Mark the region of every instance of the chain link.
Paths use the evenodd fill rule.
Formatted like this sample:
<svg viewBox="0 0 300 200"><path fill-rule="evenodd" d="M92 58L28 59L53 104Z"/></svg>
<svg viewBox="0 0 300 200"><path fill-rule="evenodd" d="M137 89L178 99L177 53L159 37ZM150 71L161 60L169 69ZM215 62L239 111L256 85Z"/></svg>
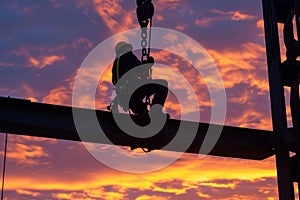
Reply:
<svg viewBox="0 0 300 200"><path fill-rule="evenodd" d="M147 40L148 38L147 27L143 27L141 30L141 35L142 41L141 39L142 55L141 60L142 62L147 61L148 57L149 57L148 53L149 53L147 50L147 44L148 44Z"/></svg>

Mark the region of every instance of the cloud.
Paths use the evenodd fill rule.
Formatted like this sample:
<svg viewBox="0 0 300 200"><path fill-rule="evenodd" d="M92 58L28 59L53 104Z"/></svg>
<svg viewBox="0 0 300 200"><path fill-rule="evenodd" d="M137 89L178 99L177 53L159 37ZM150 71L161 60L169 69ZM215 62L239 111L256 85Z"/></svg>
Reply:
<svg viewBox="0 0 300 200"><path fill-rule="evenodd" d="M237 84L244 83L248 84L255 87L259 88L263 91L268 91L268 82L266 76L266 67L265 48L259 44L253 43L245 43L241 45L240 49L230 49L230 48L220 51L212 50L208 50L209 54L213 59L221 72L224 82L226 88L230 88ZM263 69L264 71L264 75L258 73Z"/></svg>
<svg viewBox="0 0 300 200"><path fill-rule="evenodd" d="M248 15L249 14L244 14L239 11L230 11L226 12L214 9L212 9L211 12L217 14L224 16L228 19L235 21L251 20L256 19L256 16Z"/></svg>
<svg viewBox="0 0 300 200"><path fill-rule="evenodd" d="M44 67L53 65L53 63L64 60L65 58L64 56L56 55L38 56L32 56L28 49L29 48L27 48L23 46L19 50L15 50L10 53L9 55L15 55L25 57L27 60L27 66L34 67L40 69L44 68Z"/></svg>
<svg viewBox="0 0 300 200"><path fill-rule="evenodd" d="M185 194L188 188L187 188L183 186L184 182L182 180L178 180L174 179L175 180L162 181L154 183L154 191L159 191L163 192L170 193L177 195L181 194Z"/></svg>
<svg viewBox="0 0 300 200"><path fill-rule="evenodd" d="M207 14L201 16L195 19L195 25L199 26L200 27L206 27L210 25L214 22L219 21L229 21L227 20L233 21L237 21L254 20L258 17L255 16L242 13L239 11L229 11L227 12L215 9L211 9Z"/></svg>
<svg viewBox="0 0 300 200"><path fill-rule="evenodd" d="M42 56L41 58L37 58L31 57L29 59L29 63L30 61L31 65L37 68L41 69L47 66L50 66L55 62L61 61L65 59L65 57L63 56L53 55L49 55L51 56Z"/></svg>
<svg viewBox="0 0 300 200"><path fill-rule="evenodd" d="M92 3L95 10L101 17L105 24L109 29L112 33L116 33L127 30L129 29L138 27L138 23L136 18L135 15L135 9L125 10L123 6L121 5L122 1L121 2L116 0L93 0ZM135 4L133 3L132 2L133 8L135 8Z"/></svg>
<svg viewBox="0 0 300 200"><path fill-rule="evenodd" d="M74 48L81 48L81 44L82 45L84 49L92 49L90 48L94 47L93 41L92 43L89 39L85 38L77 38L76 40L72 42L71 47Z"/></svg>
<svg viewBox="0 0 300 200"><path fill-rule="evenodd" d="M0 67L9 67L14 66L14 63L6 62L1 62L0 60Z"/></svg>
<svg viewBox="0 0 300 200"><path fill-rule="evenodd" d="M72 95L70 88L62 86L61 87L55 88L50 91L48 95L43 98L42 102L51 104L62 105L70 105L71 103L71 93Z"/></svg>
<svg viewBox="0 0 300 200"><path fill-rule="evenodd" d="M50 145L58 143L56 139L49 138L35 137L29 136L17 135L12 137L11 136L10 141L13 143L22 143L26 145L35 144L42 146L44 145L40 145L42 141L43 142L47 144L51 144Z"/></svg>
<svg viewBox="0 0 300 200"><path fill-rule="evenodd" d="M264 23L263 19L259 19L256 23L257 30L258 29L259 29L261 33L258 34L259 37L264 37L265 36L264 33Z"/></svg>
<svg viewBox="0 0 300 200"><path fill-rule="evenodd" d="M79 68L74 74L72 74L63 81L63 84L56 87L50 90L46 96L44 96L42 102L59 105L67 105L72 106L72 98L74 87L74 81L76 80L78 85L85 91L77 91L85 94L79 98L76 107L82 107L94 109L94 108L102 110L106 110L107 105L109 105L111 101L113 89L113 86L111 82L111 65L106 68L103 73L101 77L97 72L98 68L98 64L96 67L80 69L83 70L79 73L82 76L78 77ZM91 88L92 83L98 83L97 87L93 94L87 94L88 89ZM94 96L95 101L93 103L91 96Z"/></svg>
<svg viewBox="0 0 300 200"><path fill-rule="evenodd" d="M50 90L48 94L43 98L42 102L50 104L63 105L72 105L72 91L74 82L75 74L72 74L72 75L64 80L64 84Z"/></svg>
<svg viewBox="0 0 300 200"><path fill-rule="evenodd" d="M269 109L269 85L267 75L267 65L265 55L265 50L262 45L255 43L243 43L238 50L229 48L220 51L214 50L208 50L209 53L214 60L220 71L225 85L228 99L226 124L237 126L256 128L257 129L271 130L271 121L270 110L266 110L266 105Z"/></svg>
<svg viewBox="0 0 300 200"><path fill-rule="evenodd" d="M27 195L33 197L37 197L41 195L41 193L37 192L29 191L31 190L25 190L19 189L15 191L17 192L15 193L22 195Z"/></svg>
<svg viewBox="0 0 300 200"><path fill-rule="evenodd" d="M16 162L20 164L33 165L44 165L49 163L41 161L38 159L41 158L49 156L49 154L45 151L43 147L38 145L31 145L29 146L24 144L18 143L11 145L10 143L7 155L8 158L11 159L15 160Z"/></svg>
<svg viewBox="0 0 300 200"><path fill-rule="evenodd" d="M21 84L21 87L23 91L25 96L23 97L30 100L34 102L36 102L39 100L35 97L39 96L37 94L38 92L33 90L33 88L31 88L28 84L25 83Z"/></svg>
<svg viewBox="0 0 300 200"><path fill-rule="evenodd" d="M93 2L96 10L98 13L102 18L106 24L110 29L114 28L119 25L118 21L113 18L113 17L121 15L122 8L118 2L119 1L114 0L110 1L106 0L94 0Z"/></svg>
<svg viewBox="0 0 300 200"><path fill-rule="evenodd" d="M164 107L167 113L171 115L169 116L172 116L172 118L179 119L180 119L181 115L181 107L178 101L178 100L173 92L169 91L168 94Z"/></svg>
<svg viewBox="0 0 300 200"><path fill-rule="evenodd" d="M138 196L135 200L153 200L151 199L160 200L168 200L172 199L170 197L166 197L154 195L142 195Z"/></svg>
<svg viewBox="0 0 300 200"><path fill-rule="evenodd" d="M72 192L70 193L56 193L52 195L55 198L59 200L67 200L65 199L80 200L84 199L87 200L92 200L92 198L88 198L87 195L86 195L83 193L76 192Z"/></svg>
<svg viewBox="0 0 300 200"><path fill-rule="evenodd" d="M186 6L186 1L174 0L159 0L161 1L154 2L155 8L157 8L157 10L161 10L160 11L168 9L174 10L175 9L181 8Z"/></svg>
<svg viewBox="0 0 300 200"><path fill-rule="evenodd" d="M271 113L264 114L266 113L262 112L261 111L251 107L251 108L240 111L238 116L233 116L229 118L226 119L226 123L232 125L236 126L243 127L258 129L267 130L271 130L272 128L271 123L271 119L269 118L269 114Z"/></svg>
<svg viewBox="0 0 300 200"><path fill-rule="evenodd" d="M201 27L205 27L209 25L211 25L212 22L217 21L222 19L220 18L214 17L216 18L201 17L200 19L196 19L195 21L195 25Z"/></svg>

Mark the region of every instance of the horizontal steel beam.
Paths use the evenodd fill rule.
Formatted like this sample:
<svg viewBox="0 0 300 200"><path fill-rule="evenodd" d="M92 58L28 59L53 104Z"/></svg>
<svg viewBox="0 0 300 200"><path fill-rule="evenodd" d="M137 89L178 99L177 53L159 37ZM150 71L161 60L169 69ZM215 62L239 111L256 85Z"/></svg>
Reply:
<svg viewBox="0 0 300 200"><path fill-rule="evenodd" d="M127 146L136 148L140 147L152 149L158 149L199 154L200 148L205 138L209 125L211 130L223 128L219 125L210 125L206 123L202 123L183 121L172 119L168 119L161 131L152 137L146 138L139 138L131 136L127 134L119 128L114 119L111 112L86 109L32 102L25 100L4 97L0 97L0 132L22 135L60 139L76 141L81 141L108 144L112 143L115 145ZM214 148L210 151L209 155L259 160L267 158L274 155L273 135L272 131L257 130L253 129L224 126L220 137ZM84 126L80 128L80 135L78 135L78 127L75 126L72 109L84 119L87 115L94 114L104 133L92 131L91 127L94 126L89 119L83 120ZM185 135L188 139L191 128L197 126L196 134L190 145L186 149ZM136 123L141 124L146 123L147 119L136 116L131 116ZM179 126L183 127L184 133L179 139L173 140L177 135ZM128 114L118 114L119 117L128 117ZM172 145L166 145L172 143Z"/></svg>

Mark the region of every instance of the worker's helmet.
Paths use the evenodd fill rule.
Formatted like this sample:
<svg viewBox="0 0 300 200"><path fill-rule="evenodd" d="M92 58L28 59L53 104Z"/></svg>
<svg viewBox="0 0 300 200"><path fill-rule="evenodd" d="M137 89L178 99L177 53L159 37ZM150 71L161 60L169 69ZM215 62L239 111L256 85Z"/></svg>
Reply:
<svg viewBox="0 0 300 200"><path fill-rule="evenodd" d="M116 55L120 55L128 52L133 50L133 46L130 44L123 41L121 42L119 42L115 47L115 49Z"/></svg>

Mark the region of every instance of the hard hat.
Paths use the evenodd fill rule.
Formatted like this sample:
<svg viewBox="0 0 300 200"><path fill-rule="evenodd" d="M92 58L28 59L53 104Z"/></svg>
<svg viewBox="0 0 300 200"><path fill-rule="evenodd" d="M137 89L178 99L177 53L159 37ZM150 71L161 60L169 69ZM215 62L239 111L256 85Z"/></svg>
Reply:
<svg viewBox="0 0 300 200"><path fill-rule="evenodd" d="M133 49L132 45L123 41L119 42L115 47L115 51L117 55L123 54L133 50Z"/></svg>

